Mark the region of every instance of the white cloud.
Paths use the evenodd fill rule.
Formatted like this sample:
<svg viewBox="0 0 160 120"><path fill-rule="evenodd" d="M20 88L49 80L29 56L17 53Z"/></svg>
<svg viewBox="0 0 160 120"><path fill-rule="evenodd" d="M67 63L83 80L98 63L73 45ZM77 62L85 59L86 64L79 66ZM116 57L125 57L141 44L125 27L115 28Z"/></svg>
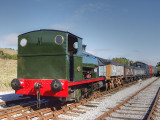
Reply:
<svg viewBox="0 0 160 120"><path fill-rule="evenodd" d="M16 33L11 33L13 34L9 34L7 35L2 37L0 43L0 47L5 48L17 48L18 38L18 34Z"/></svg>
<svg viewBox="0 0 160 120"><path fill-rule="evenodd" d="M63 25L55 24L51 26L52 29L59 30L68 31L73 27L70 25Z"/></svg>
<svg viewBox="0 0 160 120"><path fill-rule="evenodd" d="M100 11L105 11L106 12L110 11L110 5L108 4L104 4L100 2L96 2L98 3L91 3L83 5L75 11L74 15L70 18L73 20L73 19L76 20L74 19L78 20L82 20L80 19L86 15L84 14L88 12L91 13L95 13L97 11L102 12Z"/></svg>
<svg viewBox="0 0 160 120"><path fill-rule="evenodd" d="M87 9L88 8L92 11L103 10L108 9L109 5L110 4L106 4L99 2L101 3L90 3L87 5Z"/></svg>

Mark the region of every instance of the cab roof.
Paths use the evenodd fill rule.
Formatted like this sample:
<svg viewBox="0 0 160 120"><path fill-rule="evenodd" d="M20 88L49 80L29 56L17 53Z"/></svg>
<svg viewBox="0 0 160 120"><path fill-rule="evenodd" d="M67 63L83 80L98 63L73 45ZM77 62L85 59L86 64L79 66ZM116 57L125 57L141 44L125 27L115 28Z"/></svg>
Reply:
<svg viewBox="0 0 160 120"><path fill-rule="evenodd" d="M67 31L56 30L52 29L39 29L41 30L36 30L24 33L20 35L19 36L33 32L44 31L53 31L60 32L67 33L75 37L77 37L81 39L82 39L82 38Z"/></svg>

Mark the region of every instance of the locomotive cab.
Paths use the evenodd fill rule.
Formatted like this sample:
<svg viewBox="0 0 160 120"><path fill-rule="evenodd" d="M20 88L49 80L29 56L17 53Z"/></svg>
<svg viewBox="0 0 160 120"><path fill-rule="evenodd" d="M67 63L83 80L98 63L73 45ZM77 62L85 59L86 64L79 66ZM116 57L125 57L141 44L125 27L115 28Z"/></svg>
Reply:
<svg viewBox="0 0 160 120"><path fill-rule="evenodd" d="M82 80L82 38L76 36L68 32L63 31L51 30L38 30L36 31L32 31L18 36L18 59L17 80L13 80L12 84L12 88L16 90L16 94L33 95L37 95L36 91L37 87L40 87L41 93L42 96L68 97L68 82L74 81L78 81ZM58 80L57 82L52 82L55 81ZM59 87L56 89L57 85Z"/></svg>
<svg viewBox="0 0 160 120"><path fill-rule="evenodd" d="M38 30L40 31L35 31L23 34L19 36L18 55L18 78L31 79L64 79L74 81L72 80L77 81L77 80L82 78L80 78L81 74L77 76L76 70L77 66L81 68L82 58L81 52L82 50L82 39L70 33L61 31L47 30ZM77 42L78 46L76 49L74 46L75 42L76 44ZM23 44L23 40L27 41L26 42L26 45L21 45ZM70 72L73 71L73 73Z"/></svg>

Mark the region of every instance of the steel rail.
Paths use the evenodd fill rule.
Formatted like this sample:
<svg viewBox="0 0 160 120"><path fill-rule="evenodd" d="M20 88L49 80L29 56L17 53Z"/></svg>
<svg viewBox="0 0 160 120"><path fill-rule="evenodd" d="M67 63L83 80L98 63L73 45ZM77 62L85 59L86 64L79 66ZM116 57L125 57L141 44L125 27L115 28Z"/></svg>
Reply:
<svg viewBox="0 0 160 120"><path fill-rule="evenodd" d="M37 106L36 102L32 102L34 103L28 103L23 105L19 105L15 106L2 109L0 109L0 119L5 119L3 118L11 119L11 115L12 116L16 114L23 114L24 115L26 111L32 111L36 110L36 106ZM50 103L48 102L44 101L46 102L42 102L42 107L44 107Z"/></svg>
<svg viewBox="0 0 160 120"><path fill-rule="evenodd" d="M110 114L119 109L121 109L119 108L125 104L139 93L144 90L152 84L160 78L157 78L157 79L153 81L146 86L142 88L142 89L138 91L134 94L125 100L123 101L119 104L115 106L115 107L108 111L103 114L97 118L95 119L98 120L102 120L109 116Z"/></svg>
<svg viewBox="0 0 160 120"><path fill-rule="evenodd" d="M107 94L120 89L136 83L137 83L137 81L135 82L134 80L134 82L127 84L126 84L122 86L120 86L116 88L112 89L108 91L100 92L99 91L97 92L92 96L90 98L84 99L79 103L75 103L65 107L65 108L58 111L56 111L51 114L47 116L44 116L44 118L45 120L50 119L56 119L58 115L62 114L66 114L67 111L72 111L73 108L78 108L78 106L83 105L88 102L100 97ZM71 116L74 116L75 114L72 115L71 113Z"/></svg>
<svg viewBox="0 0 160 120"><path fill-rule="evenodd" d="M156 116L154 113L158 112L156 111L158 103L160 102L158 102L160 99L160 87L158 91L159 92L157 92L155 100L150 112L148 116L147 120L153 120L153 116ZM159 115L159 117L160 117L160 116Z"/></svg>

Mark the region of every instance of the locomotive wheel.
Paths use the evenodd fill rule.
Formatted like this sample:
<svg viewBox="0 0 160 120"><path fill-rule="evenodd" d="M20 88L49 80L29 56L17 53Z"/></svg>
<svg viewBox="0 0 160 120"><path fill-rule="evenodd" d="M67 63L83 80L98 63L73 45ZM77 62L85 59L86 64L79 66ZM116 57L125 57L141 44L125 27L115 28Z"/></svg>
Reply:
<svg viewBox="0 0 160 120"><path fill-rule="evenodd" d="M91 90L89 93L88 91L87 98L88 98L92 96L93 94L93 92Z"/></svg>
<svg viewBox="0 0 160 120"><path fill-rule="evenodd" d="M81 91L81 89L77 89L76 91L76 95L75 102L81 102L82 98Z"/></svg>
<svg viewBox="0 0 160 120"><path fill-rule="evenodd" d="M82 98L83 97L80 96L76 97L75 102L79 103L80 101L81 103Z"/></svg>
<svg viewBox="0 0 160 120"><path fill-rule="evenodd" d="M87 94L88 90L87 88L82 88L82 98L87 98Z"/></svg>

